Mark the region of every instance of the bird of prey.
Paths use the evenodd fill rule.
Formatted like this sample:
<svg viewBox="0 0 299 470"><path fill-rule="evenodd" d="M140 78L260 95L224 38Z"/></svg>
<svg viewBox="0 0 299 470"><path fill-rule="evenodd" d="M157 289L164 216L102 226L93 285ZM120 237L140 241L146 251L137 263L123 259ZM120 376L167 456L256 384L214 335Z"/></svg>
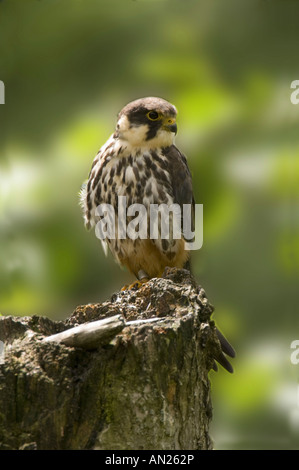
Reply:
<svg viewBox="0 0 299 470"><path fill-rule="evenodd" d="M99 219L97 211L98 206L105 204L115 209L116 216L112 219L116 227L115 237L107 238L103 241L119 264L126 267L137 279L137 283L142 283L153 277L160 277L166 267L188 268L190 256L182 230L180 238L173 237L170 230L168 239L161 237L161 217L157 236L151 239L149 231L150 223L148 224L146 237L140 238L120 236L119 215L119 205L120 197L126 197L126 205L139 204L145 208L145 218L150 219L152 205L163 205L170 206L175 203L180 208L187 204L191 206L191 214L194 214L194 200L191 177L186 158L174 144L174 138L177 132L177 111L174 105L163 99L155 97L146 97L130 102L119 112L115 131L99 151L94 159L87 183L81 191L81 203L84 214L85 226L89 228L96 225ZM225 353L233 358L234 352L230 345L217 330L220 342ZM224 355L221 364L231 372L232 368ZM128 224L132 216L126 216L125 222ZM171 220L171 212L167 213Z"/></svg>

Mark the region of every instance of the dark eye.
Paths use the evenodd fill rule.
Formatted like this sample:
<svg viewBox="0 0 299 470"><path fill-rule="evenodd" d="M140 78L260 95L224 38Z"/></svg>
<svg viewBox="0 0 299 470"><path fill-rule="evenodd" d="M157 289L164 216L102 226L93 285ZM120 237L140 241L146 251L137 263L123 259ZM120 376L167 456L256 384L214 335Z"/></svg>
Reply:
<svg viewBox="0 0 299 470"><path fill-rule="evenodd" d="M158 120L160 116L158 112L155 111L151 111L147 113L147 117L151 120L153 121Z"/></svg>

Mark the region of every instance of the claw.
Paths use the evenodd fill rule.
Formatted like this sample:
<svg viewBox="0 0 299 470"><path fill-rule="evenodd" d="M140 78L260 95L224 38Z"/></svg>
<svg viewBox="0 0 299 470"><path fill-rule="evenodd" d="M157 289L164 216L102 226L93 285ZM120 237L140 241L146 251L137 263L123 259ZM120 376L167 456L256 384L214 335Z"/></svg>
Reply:
<svg viewBox="0 0 299 470"><path fill-rule="evenodd" d="M132 283L133 284L123 286L121 290L121 291L130 290L138 290L141 286L147 282L148 282L149 279L145 278L140 279L142 280L137 280Z"/></svg>
<svg viewBox="0 0 299 470"><path fill-rule="evenodd" d="M222 351L215 358L216 361L229 372L233 374L233 368L232 366L226 357L225 354L232 358L234 358L236 354L234 349L228 341L218 329L216 327L216 333L220 343ZM212 368L216 370L214 367Z"/></svg>
<svg viewBox="0 0 299 470"><path fill-rule="evenodd" d="M228 341L218 329L216 327L216 333L221 345L222 349L222 351L228 355L229 357L234 358L236 354L234 349Z"/></svg>

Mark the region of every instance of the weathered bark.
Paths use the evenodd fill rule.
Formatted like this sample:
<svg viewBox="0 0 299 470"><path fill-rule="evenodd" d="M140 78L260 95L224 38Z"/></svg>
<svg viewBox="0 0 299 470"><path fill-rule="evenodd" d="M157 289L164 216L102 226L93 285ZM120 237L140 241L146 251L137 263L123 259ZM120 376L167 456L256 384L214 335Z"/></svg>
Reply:
<svg viewBox="0 0 299 470"><path fill-rule="evenodd" d="M211 316L213 309L206 297L203 289L199 287L185 270L167 269L162 279L153 279L137 290L122 291L113 295L110 301L78 307L65 322L55 322L43 317L0 317L0 338L5 344L4 356L0 364L0 449L34 448L39 449L140 449L179 450L212 449L209 431L212 409L208 374L220 349L220 345ZM119 327L104 339L93 339L92 343L65 345L60 336L49 337L67 330L67 336L78 338L77 330L73 336L70 329L89 322L96 322L91 326L101 327L99 320L113 316L120 322ZM148 322L134 322L147 319L153 320Z"/></svg>

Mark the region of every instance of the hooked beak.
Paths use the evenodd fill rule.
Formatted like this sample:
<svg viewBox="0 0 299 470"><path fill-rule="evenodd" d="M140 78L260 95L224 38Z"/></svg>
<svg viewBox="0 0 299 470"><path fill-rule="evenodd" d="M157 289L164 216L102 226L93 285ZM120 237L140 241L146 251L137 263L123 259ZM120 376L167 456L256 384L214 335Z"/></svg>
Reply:
<svg viewBox="0 0 299 470"><path fill-rule="evenodd" d="M163 124L163 127L164 129L174 133L175 134L177 134L177 125L175 121L175 119L171 118L166 118Z"/></svg>

